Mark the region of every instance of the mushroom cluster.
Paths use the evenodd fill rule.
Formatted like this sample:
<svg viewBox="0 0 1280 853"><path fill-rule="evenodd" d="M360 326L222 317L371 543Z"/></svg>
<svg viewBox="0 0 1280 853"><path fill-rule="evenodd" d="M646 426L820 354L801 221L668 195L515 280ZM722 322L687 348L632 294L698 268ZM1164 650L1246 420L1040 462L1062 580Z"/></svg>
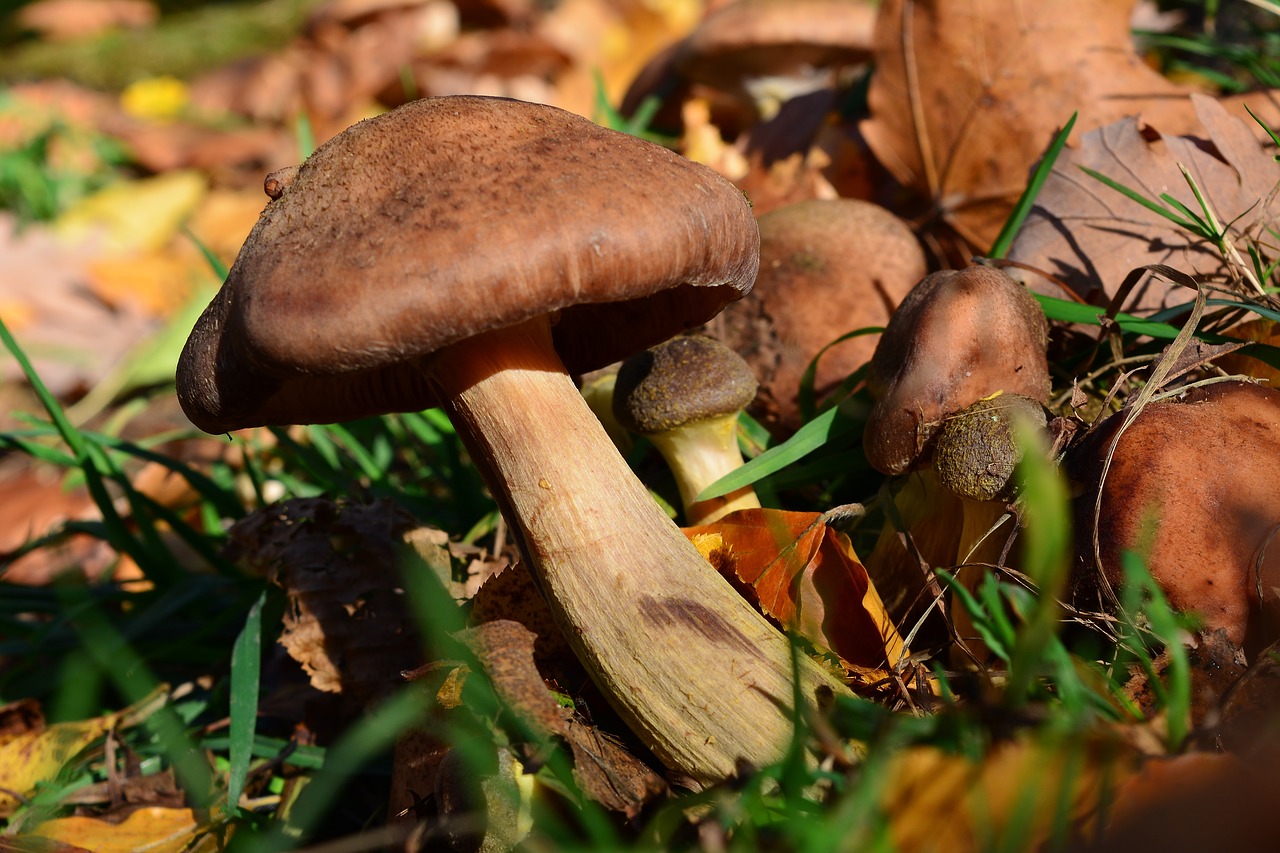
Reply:
<svg viewBox="0 0 1280 853"><path fill-rule="evenodd" d="M255 425L325 422L439 405L448 413L503 512L568 642L620 715L662 762L700 783L725 778L740 762L765 763L781 757L792 739L795 696L810 708L846 687L802 655L795 686L791 644L708 565L633 476L568 375L598 367L704 321L750 288L758 263L757 227L742 193L714 173L649 142L604 129L556 108L500 99L461 96L421 100L356 125L321 146L267 205L220 291L192 331L178 370L179 401L195 425L214 433Z"/></svg>

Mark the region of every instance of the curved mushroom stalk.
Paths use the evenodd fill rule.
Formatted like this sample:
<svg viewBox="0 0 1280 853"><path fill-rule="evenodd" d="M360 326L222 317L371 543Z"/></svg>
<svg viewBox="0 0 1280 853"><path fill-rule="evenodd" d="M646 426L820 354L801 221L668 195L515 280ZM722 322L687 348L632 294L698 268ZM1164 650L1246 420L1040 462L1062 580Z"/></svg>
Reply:
<svg viewBox="0 0 1280 853"><path fill-rule="evenodd" d="M763 764L781 757L793 736L792 650L789 642L722 579L667 517L629 469L567 375L552 345L548 324L544 319L480 335L441 351L422 365L519 538L522 549L572 647L623 718L663 762L706 784L732 774L739 759ZM810 706L846 687L801 655L799 693Z"/></svg>

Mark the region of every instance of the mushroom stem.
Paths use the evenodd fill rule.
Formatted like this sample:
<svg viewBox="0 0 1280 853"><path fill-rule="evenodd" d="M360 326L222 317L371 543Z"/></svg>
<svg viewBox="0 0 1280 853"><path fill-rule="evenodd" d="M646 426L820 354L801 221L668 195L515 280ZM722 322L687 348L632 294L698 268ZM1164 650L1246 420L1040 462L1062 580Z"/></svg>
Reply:
<svg viewBox="0 0 1280 853"><path fill-rule="evenodd" d="M738 509L757 508L761 505L753 488L746 486L725 495L698 502L697 495L725 475L744 464L737 438L738 412L734 413L684 425L676 429L647 436L667 462L675 478L685 512L686 523L691 526L711 523Z"/></svg>
<svg viewBox="0 0 1280 853"><path fill-rule="evenodd" d="M546 318L476 336L443 350L423 365L463 440L519 537L524 555L569 643L620 715L662 762L704 784L730 776L740 758L758 765L780 759L793 737L793 669L791 644L713 570L636 479L574 386L553 348ZM799 658L800 695L811 710L823 696L848 692L844 685L801 654Z"/></svg>

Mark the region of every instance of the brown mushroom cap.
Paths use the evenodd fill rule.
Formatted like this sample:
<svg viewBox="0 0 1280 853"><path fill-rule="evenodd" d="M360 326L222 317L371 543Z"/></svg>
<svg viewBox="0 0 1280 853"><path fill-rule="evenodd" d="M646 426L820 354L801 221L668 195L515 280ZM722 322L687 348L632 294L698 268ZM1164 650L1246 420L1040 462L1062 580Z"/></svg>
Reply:
<svg viewBox="0 0 1280 853"><path fill-rule="evenodd" d="M797 397L802 374L822 348L844 334L863 327L885 325L898 304L928 271L923 252L909 227L892 213L868 201L842 199L804 201L764 214L758 218L761 240L760 270L751 294L727 308L709 324L708 331L744 356L762 387L751 413L774 433L789 434L801 426ZM871 358L880 335L867 335L845 341L827 350L819 362L813 387L819 399Z"/></svg>
<svg viewBox="0 0 1280 853"><path fill-rule="evenodd" d="M1044 404L1051 388L1046 358L1048 322L1034 297L999 270L977 266L958 271L943 271L928 275L917 284L898 307L881 338L870 363L866 384L876 400L866 425L863 444L869 463L884 474L902 474L928 455L925 450L944 417L998 391L1024 395Z"/></svg>
<svg viewBox="0 0 1280 853"><path fill-rule="evenodd" d="M737 353L712 338L700 336L675 338L629 357L620 368L614 390L613 407L617 419L631 431L642 435L668 431L692 423L737 413L746 407L756 395L757 383L750 367Z"/></svg>
<svg viewBox="0 0 1280 853"><path fill-rule="evenodd" d="M1142 550L1145 524L1153 522L1147 565L1173 609L1200 613L1207 629L1225 628L1231 641L1254 652L1280 635L1280 543L1274 536L1280 515L1280 390L1249 383L1229 382L1189 390L1181 401L1149 404L1121 436L1104 485L1097 533L1101 568L1116 590L1122 582L1121 557L1125 550ZM1084 484L1076 514L1077 570L1085 589L1097 581L1092 539L1094 506L1105 453L1123 417L1115 414L1070 452L1066 467L1072 479Z"/></svg>
<svg viewBox="0 0 1280 853"><path fill-rule="evenodd" d="M178 366L178 390L184 409L195 425L212 432L271 423L327 422L431 406L437 401L413 362L478 333L559 312L553 335L568 369L583 373L703 322L748 290L757 266L757 228L742 194L713 172L654 144L603 128L557 108L501 99L464 96L421 100L356 125L322 146L299 168L296 178L264 210L219 294L198 321Z"/></svg>
<svg viewBox="0 0 1280 853"><path fill-rule="evenodd" d="M865 61L870 55L877 11L875 4L864 0L740 0L723 7L708 16L686 40L675 65L685 77L725 90L734 90L747 78L807 72L817 68L848 65Z"/></svg>

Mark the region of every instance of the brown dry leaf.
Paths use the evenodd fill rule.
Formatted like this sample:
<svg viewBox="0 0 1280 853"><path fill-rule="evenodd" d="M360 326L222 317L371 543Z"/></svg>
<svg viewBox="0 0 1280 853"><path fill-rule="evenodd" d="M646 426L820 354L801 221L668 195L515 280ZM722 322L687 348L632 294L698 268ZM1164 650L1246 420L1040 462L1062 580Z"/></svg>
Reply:
<svg viewBox="0 0 1280 853"><path fill-rule="evenodd" d="M868 145L898 181L931 201L939 215L979 252L988 249L1026 183L1028 172L1056 132L1078 110L1077 135L1135 114L1174 134L1188 131L1187 90L1170 82L1142 62L1134 47L1129 27L1132 2L1088 0L1072 4L1069 15L1053 0L976 0L964 4L942 0L889 0L882 5L876 33L876 70L868 96L871 118L862 125Z"/></svg>
<svg viewBox="0 0 1280 853"><path fill-rule="evenodd" d="M345 694L365 704L379 699L401 682L401 673L420 664L423 652L399 574L409 553L403 536L417 525L413 518L387 499L365 504L319 498L289 500L254 512L231 527L227 555L255 573L264 574L287 591L289 601L280 642L311 677L311 684L321 691Z"/></svg>
<svg viewBox="0 0 1280 853"><path fill-rule="evenodd" d="M94 294L88 284L88 264L99 252L89 244L69 245L41 226L31 226L18 234L11 217L0 212L0 303L0 314L26 350L42 380L55 396L64 398L93 386L141 340L156 328L156 319L131 306L113 309ZM5 359L0 374L7 381L23 381L20 366L12 359Z"/></svg>
<svg viewBox="0 0 1280 853"><path fill-rule="evenodd" d="M20 28L34 30L45 39L57 41L87 38L113 28L143 29L152 26L160 15L156 6L148 0L37 0L31 4L21 7L15 16L15 22Z"/></svg>
<svg viewBox="0 0 1280 853"><path fill-rule="evenodd" d="M822 649L835 653L850 671L881 667L898 661L905 654L903 642L846 535L826 525L822 513L758 509L736 510L715 523L683 529L715 567L737 585L764 613Z"/></svg>
<svg viewBox="0 0 1280 853"><path fill-rule="evenodd" d="M1220 224L1230 223L1239 258L1249 267L1247 239L1273 242L1261 229L1274 226L1280 208L1272 194L1280 183L1280 163L1258 142L1248 122L1232 115L1213 97L1189 96L1201 129L1186 137L1163 133L1159 126L1144 134L1134 119L1126 119L1085 134L1075 147L1064 149L1040 192L1036 204L1011 249L1008 258L1044 271L1065 283L1087 302L1104 303L1133 269L1150 264L1164 264L1208 280L1227 283L1233 276L1232 268L1218 248L1084 173L1082 167L1097 171L1155 201L1166 192L1202 216L1200 206L1179 167L1186 167ZM1124 310L1153 310L1190 301L1195 294L1151 276L1146 284L1133 292ZM1021 270L1009 270L1037 291L1060 295L1043 277Z"/></svg>
<svg viewBox="0 0 1280 853"><path fill-rule="evenodd" d="M178 853L193 850L193 842L208 828L191 809L143 807L132 812L122 821L112 821L85 816L73 816L46 821L34 827L31 834L43 838L79 846L100 853L135 853L140 850L149 853ZM198 845L195 849L218 849Z"/></svg>
<svg viewBox="0 0 1280 853"><path fill-rule="evenodd" d="M25 464L21 467L7 466L0 478L0 555L7 556L27 542L55 531L67 521L99 521L102 515L85 488L68 489L63 483L63 472ZM116 553L100 539L86 534L75 534L58 543L30 551L5 566L3 574L5 582L36 586L45 586L64 573L80 574L88 578L96 578L111 565Z"/></svg>
<svg viewBox="0 0 1280 853"><path fill-rule="evenodd" d="M503 705L526 722L543 738L561 738L569 747L573 761L573 775L585 794L605 807L635 817L647 802L664 792L666 787L661 778L609 735L584 722L571 710L560 705L548 690L534 660L534 634L517 621L497 620L458 632L455 636L475 655Z"/></svg>

